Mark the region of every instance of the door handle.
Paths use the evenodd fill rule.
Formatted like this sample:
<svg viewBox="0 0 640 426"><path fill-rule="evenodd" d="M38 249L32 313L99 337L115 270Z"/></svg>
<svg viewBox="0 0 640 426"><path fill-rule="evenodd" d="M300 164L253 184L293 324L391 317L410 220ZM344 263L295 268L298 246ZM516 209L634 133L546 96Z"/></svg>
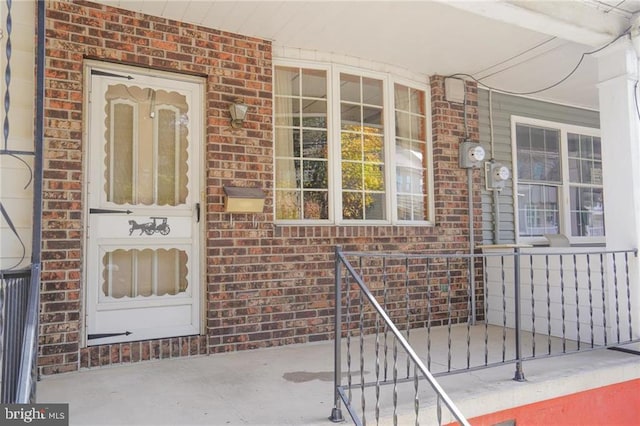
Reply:
<svg viewBox="0 0 640 426"><path fill-rule="evenodd" d="M201 222L200 221L200 202L196 203L196 215L197 223Z"/></svg>

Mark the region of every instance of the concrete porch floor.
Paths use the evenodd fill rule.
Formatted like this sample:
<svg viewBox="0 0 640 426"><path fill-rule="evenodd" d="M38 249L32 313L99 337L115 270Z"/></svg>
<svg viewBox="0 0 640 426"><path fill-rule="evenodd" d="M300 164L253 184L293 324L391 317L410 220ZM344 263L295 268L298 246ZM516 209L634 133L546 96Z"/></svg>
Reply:
<svg viewBox="0 0 640 426"><path fill-rule="evenodd" d="M328 419L333 403L333 342L312 343L190 358L179 358L83 370L77 372L43 377L37 387L37 403L69 403L71 425L308 425L332 425ZM541 400L616 383L640 378L640 356L605 349L582 353L524 362L526 382L512 381L515 367L511 364L489 369L441 377L438 381L467 418ZM629 407L640 412L640 407ZM346 418L349 414L343 409Z"/></svg>

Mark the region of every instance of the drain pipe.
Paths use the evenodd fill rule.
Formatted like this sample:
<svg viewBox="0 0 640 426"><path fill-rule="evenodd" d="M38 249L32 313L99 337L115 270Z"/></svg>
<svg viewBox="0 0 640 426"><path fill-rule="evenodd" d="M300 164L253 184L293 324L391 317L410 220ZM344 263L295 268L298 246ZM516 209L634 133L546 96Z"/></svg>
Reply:
<svg viewBox="0 0 640 426"><path fill-rule="evenodd" d="M37 25L36 32L37 36L36 51L36 92L34 132L34 175L33 180L34 184L33 207L32 242L32 257L31 261L33 265L40 264L41 258L42 203L43 172L44 116L44 85L45 41L45 0L38 0L36 13L37 15Z"/></svg>
<svg viewBox="0 0 640 426"><path fill-rule="evenodd" d="M469 248L470 256L469 263L471 310L471 325L476 325L476 305L475 282L475 257L474 259L475 236L473 204L473 168L467 168L467 175L468 199L469 234ZM466 111L465 113L465 119L466 117Z"/></svg>
<svg viewBox="0 0 640 426"><path fill-rule="evenodd" d="M500 244L500 228L499 217L500 213L499 204L499 191L494 188L492 190L493 225L493 244ZM493 121L492 98L492 90L489 89L488 99L489 107L489 118L490 138L491 164L495 163L495 156L494 133Z"/></svg>

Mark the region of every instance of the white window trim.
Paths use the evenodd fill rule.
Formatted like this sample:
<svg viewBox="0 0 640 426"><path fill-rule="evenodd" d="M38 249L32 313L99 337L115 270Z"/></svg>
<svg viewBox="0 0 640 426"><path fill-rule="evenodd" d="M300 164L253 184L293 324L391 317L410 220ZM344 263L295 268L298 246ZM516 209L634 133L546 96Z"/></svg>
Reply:
<svg viewBox="0 0 640 426"><path fill-rule="evenodd" d="M277 66L322 70L327 72L327 121L327 130L329 137L328 151L329 171L328 183L329 201L329 218L325 220L274 220L278 225L336 225L359 226L385 225L420 226L433 226L435 215L433 172L431 105L430 84L396 76L390 73L375 71L347 65L299 60L279 59L273 61L274 73ZM340 73L345 73L382 80L383 84L384 111L385 169L385 196L386 220L346 220L342 218L342 193L340 149L336 141L340 141ZM398 220L396 198L395 123L394 87L396 83L423 91L425 95L426 129L427 192L428 206L427 220L420 221ZM273 170L277 166L273 155ZM276 206L274 201L273 212L275 218ZM273 187L275 188L275 173ZM275 144L275 130L273 134Z"/></svg>
<svg viewBox="0 0 640 426"><path fill-rule="evenodd" d="M516 130L517 124L555 129L560 132L561 182L559 189L560 219L560 234L566 237L570 244L601 244L605 243L606 236L598 237L581 237L571 236L570 194L569 189L570 185L569 174L568 145L567 133L576 133L582 135L600 137L600 130L596 128L579 126L521 116L511 115L511 142L513 173L513 190L514 220L516 243L537 245L550 243L545 237L521 237L519 233L519 209L518 172ZM604 197L606 202L606 193Z"/></svg>

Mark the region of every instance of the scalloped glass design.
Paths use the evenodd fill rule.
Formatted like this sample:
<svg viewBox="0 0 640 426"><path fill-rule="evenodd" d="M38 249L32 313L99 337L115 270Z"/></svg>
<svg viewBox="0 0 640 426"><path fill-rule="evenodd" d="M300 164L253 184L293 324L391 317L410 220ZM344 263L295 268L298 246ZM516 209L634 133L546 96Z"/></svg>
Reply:
<svg viewBox="0 0 640 426"><path fill-rule="evenodd" d="M172 295L186 292L188 286L187 275L188 269L187 265L188 257L185 251L177 249L134 249L130 250L118 249L104 254L102 260L103 267L102 280L102 295L117 299Z"/></svg>
<svg viewBox="0 0 640 426"><path fill-rule="evenodd" d="M175 206L186 203L188 192L188 106L186 97L179 93L156 89L118 84L109 86L105 95L105 126L104 171L106 200L119 205L144 205Z"/></svg>

